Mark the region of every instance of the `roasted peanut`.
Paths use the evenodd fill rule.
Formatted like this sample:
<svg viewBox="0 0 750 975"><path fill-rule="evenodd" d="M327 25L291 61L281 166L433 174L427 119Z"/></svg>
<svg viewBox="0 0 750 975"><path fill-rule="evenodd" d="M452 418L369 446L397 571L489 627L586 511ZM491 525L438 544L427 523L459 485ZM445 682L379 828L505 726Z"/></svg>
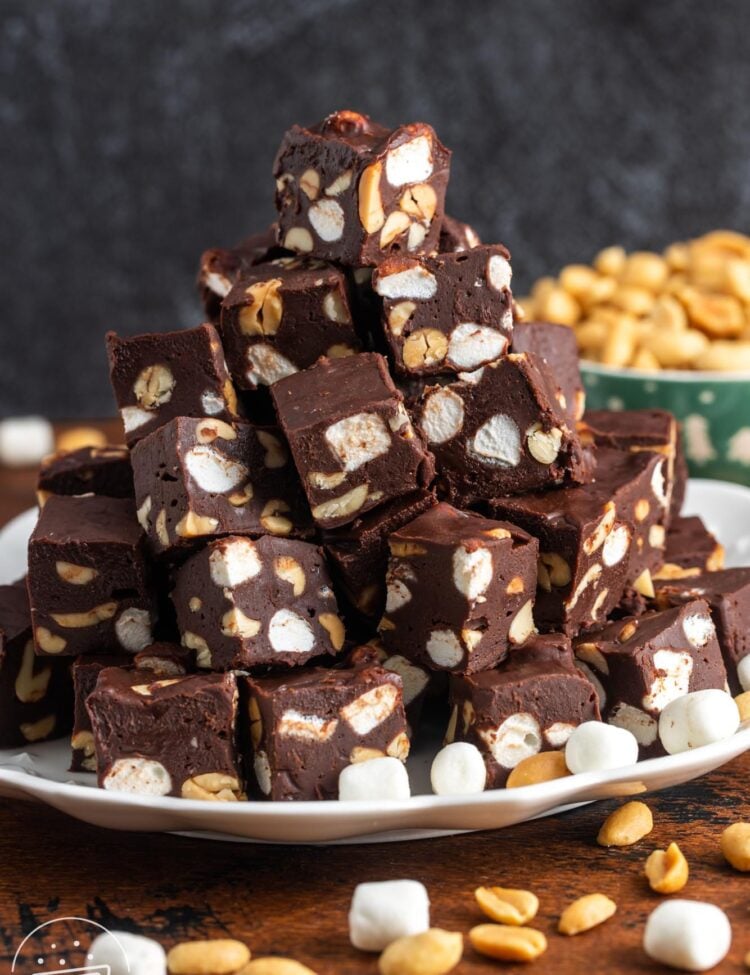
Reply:
<svg viewBox="0 0 750 975"><path fill-rule="evenodd" d="M436 928L431 928L421 934L402 937L391 943L379 958L379 970L382 975L446 975L460 962L463 952L463 936L459 933L450 932Z"/></svg>
<svg viewBox="0 0 750 975"><path fill-rule="evenodd" d="M506 783L506 788L515 788L549 781L571 775L565 763L564 751L546 751L530 756L519 763L511 772Z"/></svg>
<svg viewBox="0 0 750 975"><path fill-rule="evenodd" d="M535 929L524 927L515 927L497 924L483 924L470 929L469 940L475 951L486 956L503 961L531 962L541 956L547 949L547 939L543 933Z"/></svg>
<svg viewBox="0 0 750 975"><path fill-rule="evenodd" d="M650 886L656 893L670 894L680 891L687 883L689 871L687 861L676 843L671 843L666 850L655 850L647 858L644 871Z"/></svg>
<svg viewBox="0 0 750 975"><path fill-rule="evenodd" d="M232 975L244 967L250 960L250 952L244 943L229 938L181 943L173 947L167 955L167 964L170 975Z"/></svg>
<svg viewBox="0 0 750 975"><path fill-rule="evenodd" d="M317 975L312 969L295 960L278 956L268 956L254 959L241 969L240 975Z"/></svg>
<svg viewBox="0 0 750 975"><path fill-rule="evenodd" d="M735 698L735 702L739 710L741 721L745 721L750 720L750 691L742 693Z"/></svg>
<svg viewBox="0 0 750 975"><path fill-rule="evenodd" d="M721 852L729 864L735 869L742 872L750 872L750 823L742 822L737 822L726 828L722 834L720 842Z"/></svg>
<svg viewBox="0 0 750 975"><path fill-rule="evenodd" d="M492 920L501 924L517 926L525 924L536 916L539 906L539 900L532 892L520 889L497 887L479 887L474 892L477 903L484 914Z"/></svg>
<svg viewBox="0 0 750 975"><path fill-rule="evenodd" d="M585 932L604 922L614 915L617 909L614 901L599 892L581 897L568 906L562 914L557 928L561 934L572 936Z"/></svg>
<svg viewBox="0 0 750 975"><path fill-rule="evenodd" d="M653 830L653 817L649 808L645 803L637 801L631 801L622 806L609 815L602 825L597 838L599 845L608 847L613 846L619 847L633 845Z"/></svg>

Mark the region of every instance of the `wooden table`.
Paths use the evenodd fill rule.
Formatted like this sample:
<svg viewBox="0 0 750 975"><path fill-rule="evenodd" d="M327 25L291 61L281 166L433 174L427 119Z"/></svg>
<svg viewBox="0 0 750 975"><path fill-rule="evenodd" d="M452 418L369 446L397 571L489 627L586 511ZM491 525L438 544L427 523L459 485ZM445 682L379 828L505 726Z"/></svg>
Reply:
<svg viewBox="0 0 750 975"><path fill-rule="evenodd" d="M530 970L560 974L664 971L647 960L640 947L645 919L662 898L650 892L640 873L649 851L677 840L690 863L691 876L683 896L712 901L727 911L735 931L730 957L716 971L737 973L750 946L750 879L726 867L717 848L720 831L733 820L748 816L749 754L702 780L646 798L656 819L653 834L633 848L606 851L594 840L603 817L618 803L602 803L502 831L407 843L334 847L276 846L203 841L168 835L112 832L82 824L44 807L20 802L0 801L0 954L9 959L23 936L40 923L60 916L82 915L112 928L143 932L168 946L181 939L231 936L246 941L255 954L284 953L306 963L321 975L351 975L377 972L376 958L351 949L347 934L347 912L353 887L357 882L409 877L424 881L431 895L433 924L465 932L482 919L473 905L474 887L492 883L529 888L540 896L541 910L534 923L549 937L549 951ZM571 899L593 891L605 892L617 902L618 914L601 928L573 939L555 934L558 914ZM34 472L0 473L0 524L33 503ZM499 970L467 947L459 973L486 973ZM499 966L506 971L522 971L525 966Z"/></svg>

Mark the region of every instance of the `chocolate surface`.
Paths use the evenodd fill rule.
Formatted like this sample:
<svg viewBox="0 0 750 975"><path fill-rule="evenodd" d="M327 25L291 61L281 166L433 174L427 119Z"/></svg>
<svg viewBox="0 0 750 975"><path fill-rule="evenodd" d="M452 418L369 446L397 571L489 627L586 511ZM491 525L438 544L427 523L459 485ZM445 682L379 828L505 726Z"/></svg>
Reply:
<svg viewBox="0 0 750 975"><path fill-rule="evenodd" d="M93 691L101 671L108 667L129 667L135 659L129 655L102 655L92 654L79 657L73 662L71 670L73 685L74 708L73 715L73 726L71 734L71 761L70 770L76 772L96 772L96 760L92 727L86 704L87 698Z"/></svg>
<svg viewBox="0 0 750 975"><path fill-rule="evenodd" d="M448 215L444 215L441 227L438 246L439 253L463 251L471 249L481 244L479 236L473 227Z"/></svg>
<svg viewBox="0 0 750 975"><path fill-rule="evenodd" d="M91 493L104 496L125 498L134 496L133 478L129 452L126 446L108 445L104 447L84 447L71 451L60 451L48 456L42 461L37 482L37 495L41 506L50 495L77 495Z"/></svg>
<svg viewBox="0 0 750 975"><path fill-rule="evenodd" d="M724 558L724 549L698 516L676 517L672 519L667 533L664 563L656 573L655 578L666 579L694 576L706 571L712 572L723 568Z"/></svg>
<svg viewBox="0 0 750 975"><path fill-rule="evenodd" d="M577 343L574 331L570 328L560 324L541 322L515 322L512 335L511 351L515 353L530 353L538 356L544 360L550 370L556 384L558 399L571 429L575 429L576 422L581 419L585 406L585 393L580 373Z"/></svg>

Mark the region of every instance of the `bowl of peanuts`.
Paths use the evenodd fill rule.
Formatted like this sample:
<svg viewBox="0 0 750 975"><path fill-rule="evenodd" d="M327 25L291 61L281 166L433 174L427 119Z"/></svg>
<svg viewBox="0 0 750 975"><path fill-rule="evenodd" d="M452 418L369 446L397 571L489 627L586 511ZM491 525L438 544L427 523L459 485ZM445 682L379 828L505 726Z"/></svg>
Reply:
<svg viewBox="0 0 750 975"><path fill-rule="evenodd" d="M575 329L589 409L634 409L659 407L673 412L682 424L686 454L692 475L750 483L750 237L734 231L716 230L694 240L673 243L662 253L643 251L628 253L620 246L607 247L596 255L591 265L573 264L564 267L558 276L538 279L528 297L518 300L526 320L559 322Z"/></svg>

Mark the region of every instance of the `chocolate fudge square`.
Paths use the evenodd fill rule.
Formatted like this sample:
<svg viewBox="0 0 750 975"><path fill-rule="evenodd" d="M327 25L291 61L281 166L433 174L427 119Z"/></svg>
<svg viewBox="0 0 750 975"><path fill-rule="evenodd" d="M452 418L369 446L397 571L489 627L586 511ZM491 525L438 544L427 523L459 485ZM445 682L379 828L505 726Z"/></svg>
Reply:
<svg viewBox="0 0 750 975"><path fill-rule="evenodd" d="M228 373L218 333L212 324L204 324L199 327L166 333L143 334L129 338L121 338L111 331L106 337L111 383L124 427L126 443L130 446L177 416L212 417L229 423L238 418L236 393Z"/></svg>
<svg viewBox="0 0 750 975"><path fill-rule="evenodd" d="M86 700L94 738L98 785L105 789L152 796L179 796L190 799L234 801L243 797L236 737L238 693L234 674L207 674L164 679L151 672L118 668L101 670L94 690Z"/></svg>
<svg viewBox="0 0 750 975"><path fill-rule="evenodd" d="M431 492L423 490L396 499L357 518L347 525L324 533L324 546L338 595L343 597L343 608L347 617L365 630L374 630L384 612L386 599L386 573L389 555L388 536L434 505L437 500Z"/></svg>
<svg viewBox="0 0 750 975"><path fill-rule="evenodd" d="M77 495L90 493L111 497L130 498L134 497L133 477L129 451L126 446L108 445L104 447L84 447L71 451L59 451L44 458L40 468L37 484L37 498L41 508L50 495Z"/></svg>
<svg viewBox="0 0 750 975"><path fill-rule="evenodd" d="M680 605L685 602L702 598L709 604L728 677L731 693L736 694L750 689L750 568L731 568L704 573L686 578L656 581L656 605L660 608Z"/></svg>
<svg viewBox="0 0 750 975"><path fill-rule="evenodd" d="M508 523L488 519L439 503L390 536L385 613L379 627L384 648L432 669L471 673L491 667L506 657L510 649L523 643L535 630L533 613L538 545L526 532Z"/></svg>
<svg viewBox="0 0 750 975"><path fill-rule="evenodd" d="M497 359L507 351L513 327L510 254L501 244L477 247L467 251L417 258L405 256L390 257L379 265L373 273L372 287L382 301L382 328L396 371L403 375L428 375L446 372L458 373L471 372Z"/></svg>
<svg viewBox="0 0 750 975"><path fill-rule="evenodd" d="M87 698L94 690L100 673L107 667L130 667L135 659L130 655L92 655L78 657L72 664L72 672L74 705L73 712L73 726L71 734L71 759L70 772L96 772L96 760L92 728L86 705Z"/></svg>
<svg viewBox="0 0 750 975"><path fill-rule="evenodd" d="M406 761L410 746L402 697L401 681L398 676L374 664L366 663L343 669L314 668L283 676L242 678L247 703L244 718L249 724L250 753L246 761L249 793L274 800L337 799L339 773L351 763L386 755Z"/></svg>
<svg viewBox="0 0 750 975"><path fill-rule="evenodd" d="M586 634L573 642L576 660L597 687L602 715L608 723L631 730L639 742L641 758L664 754L658 735L658 715L672 701L690 692L711 688L726 689L727 676L709 607L705 600L697 599L674 608L616 621L593 633Z"/></svg>
<svg viewBox="0 0 750 975"><path fill-rule="evenodd" d="M578 350L574 331L567 326L554 323L538 322L514 322L511 346L511 352L533 354L543 359L551 371L557 385L557 397L571 429L575 429L575 424L583 417L585 406L585 392L580 374Z"/></svg>
<svg viewBox="0 0 750 975"><path fill-rule="evenodd" d="M14 584L0 586L0 748L16 748L63 736L70 728L72 713L72 691L68 660L42 659L36 656L32 638L28 596L24 580Z"/></svg>
<svg viewBox="0 0 750 975"><path fill-rule="evenodd" d="M569 639L556 633L533 637L522 647L515 649L499 667L468 675L452 675L450 681L451 716L446 737L446 743L458 740L473 743L482 753L487 769L487 788L503 787L510 773L522 760L540 752L562 749L577 726L584 722L600 719L596 690L592 684L574 665Z"/></svg>
<svg viewBox="0 0 750 975"><path fill-rule="evenodd" d="M477 371L470 379L426 388L414 413L417 424L436 460L439 488L446 499L462 507L484 500L508 494L519 494L568 482L582 482L587 476L583 452L575 431L569 427L557 397L557 387L550 371L541 359L531 354L515 354L505 356Z"/></svg>
<svg viewBox="0 0 750 975"><path fill-rule="evenodd" d="M345 632L322 553L317 547L308 543L266 536L254 541L240 535L210 542L177 570L175 586L172 595L183 645L195 650L197 667L218 670L272 666L285 668L299 666L316 657L337 654L344 646Z"/></svg>
<svg viewBox="0 0 750 975"><path fill-rule="evenodd" d="M359 340L353 324L344 272L321 260L287 257L253 267L241 276L222 303L220 326L228 366L237 387L250 390L269 385L313 364L322 356L341 357L353 354L359 347Z"/></svg>
<svg viewBox="0 0 750 975"><path fill-rule="evenodd" d="M434 469L431 456L414 430L382 357L372 352L340 359L322 359L313 367L278 382L271 389L280 424L288 442L316 522L322 528L333 528L347 523L374 507L429 485Z"/></svg>
<svg viewBox="0 0 750 975"><path fill-rule="evenodd" d="M307 504L287 448L276 429L256 427L242 420L231 424L217 419L180 417L172 420L138 443L132 451L138 519L146 532L150 549L156 555L171 555L194 546L197 540L235 533L258 535L267 533L295 537L310 535L312 524Z"/></svg>
<svg viewBox="0 0 750 975"><path fill-rule="evenodd" d="M450 152L440 143L433 129L425 123L413 123L390 130L371 121L367 116L351 111L338 111L312 127L293 126L284 136L274 164L280 243L288 249L354 267L377 264L391 253L425 254L437 250L444 211L444 199L449 176Z"/></svg>
<svg viewBox="0 0 750 975"><path fill-rule="evenodd" d="M523 497L494 499L488 506L492 514L517 524L540 541L539 570L535 617L540 629L576 634L581 628L604 620L618 604L629 583L654 595L650 575L662 562L668 499L664 474L665 458L651 451L631 452L602 447L597 452L596 478L591 484L529 494Z"/></svg>
<svg viewBox="0 0 750 975"><path fill-rule="evenodd" d="M681 517L672 518L667 532L664 562L655 575L655 579L665 580L696 576L705 572L712 572L722 569L724 564L724 548L707 528L699 516Z"/></svg>
<svg viewBox="0 0 750 975"><path fill-rule="evenodd" d="M137 520L134 503L130 500L87 495L78 497L51 496L45 505L29 541L29 568L28 581L35 646L38 654L75 656L92 653L138 652L151 643L155 614L154 597L145 552L145 537Z"/></svg>
<svg viewBox="0 0 750 975"><path fill-rule="evenodd" d="M480 236L472 226L447 215L444 215L441 227L438 246L438 253L459 252L469 250L481 244Z"/></svg>

